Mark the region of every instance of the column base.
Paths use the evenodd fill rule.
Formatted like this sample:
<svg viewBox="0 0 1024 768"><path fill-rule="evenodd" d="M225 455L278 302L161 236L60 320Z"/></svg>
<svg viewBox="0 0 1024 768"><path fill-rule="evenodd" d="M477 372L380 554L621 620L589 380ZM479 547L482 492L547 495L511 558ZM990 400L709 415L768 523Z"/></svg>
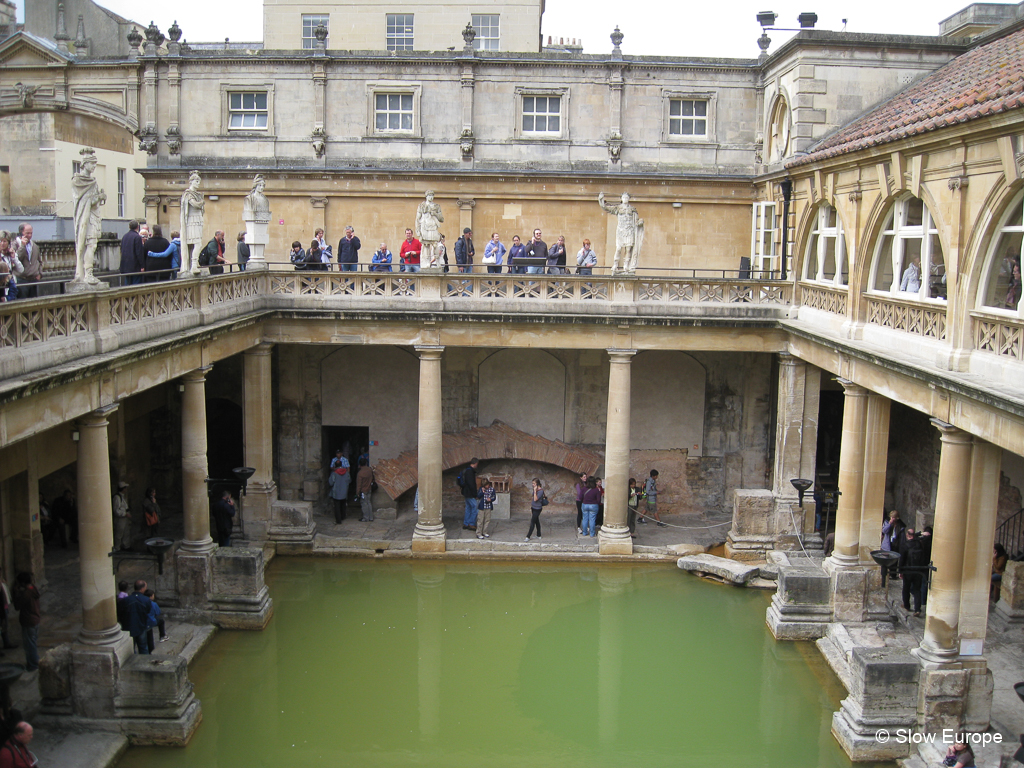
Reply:
<svg viewBox="0 0 1024 768"><path fill-rule="evenodd" d="M944 649L931 646L926 638L919 647L911 649L911 653L917 658L922 668L931 670L938 669L958 669L962 666L959 660L959 649Z"/></svg>
<svg viewBox="0 0 1024 768"><path fill-rule="evenodd" d="M815 640L825 635L832 614L830 603L830 578L820 568L812 565L785 565L778 568L778 587L766 614L766 623L776 640Z"/></svg>
<svg viewBox="0 0 1024 768"><path fill-rule="evenodd" d="M249 260L246 264L245 272L260 272L269 271L269 263L264 260L258 261Z"/></svg>
<svg viewBox="0 0 1024 768"><path fill-rule="evenodd" d="M177 549L179 553L204 555L210 553L216 549L217 545L210 536L205 539L197 541L183 540Z"/></svg>
<svg viewBox="0 0 1024 768"><path fill-rule="evenodd" d="M76 640L79 644L92 647L101 646L116 646L121 642L125 633L118 624L104 630L87 630L83 628L79 633Z"/></svg>
<svg viewBox="0 0 1024 768"><path fill-rule="evenodd" d="M431 525L425 525L418 522L414 529L411 545L411 550L415 553L443 553L446 549L446 531L443 524Z"/></svg>
<svg viewBox="0 0 1024 768"><path fill-rule="evenodd" d="M308 502L275 500L270 507L270 521L266 532L267 540L275 542L278 554L295 554L312 551L314 537L316 533L316 525L313 519L312 504Z"/></svg>
<svg viewBox="0 0 1024 768"><path fill-rule="evenodd" d="M822 566L827 574L831 574L839 570L856 568L860 566L859 556L844 555L833 552L834 553L824 560Z"/></svg>
<svg viewBox="0 0 1024 768"><path fill-rule="evenodd" d="M602 555L630 555L633 551L632 539L627 526L613 526L615 527L602 526L598 534L598 552Z"/></svg>

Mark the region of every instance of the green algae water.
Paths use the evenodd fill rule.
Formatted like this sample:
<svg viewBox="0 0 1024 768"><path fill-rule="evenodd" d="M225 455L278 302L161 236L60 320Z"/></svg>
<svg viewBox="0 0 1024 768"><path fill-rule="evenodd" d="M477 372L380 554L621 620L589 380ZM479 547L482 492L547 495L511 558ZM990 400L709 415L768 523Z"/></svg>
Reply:
<svg viewBox="0 0 1024 768"><path fill-rule="evenodd" d="M828 768L851 765L830 734L831 716L844 692L811 644L775 643L764 622L768 593L709 584L670 566L465 563L277 558L267 572L276 612L265 632L219 632L190 670L204 714L199 728L187 748L132 748L118 768L237 768L321 766L448 768L593 768L707 766L718 768Z"/></svg>

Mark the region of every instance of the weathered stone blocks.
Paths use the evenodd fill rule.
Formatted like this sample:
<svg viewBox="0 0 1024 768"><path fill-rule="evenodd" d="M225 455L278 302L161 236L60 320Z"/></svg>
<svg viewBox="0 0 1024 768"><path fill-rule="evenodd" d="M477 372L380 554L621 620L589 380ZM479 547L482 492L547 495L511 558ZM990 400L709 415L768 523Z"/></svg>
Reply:
<svg viewBox="0 0 1024 768"><path fill-rule="evenodd" d="M1024 623L1024 562L1011 561L1007 563L1001 584L999 601L994 606L996 613L1011 623Z"/></svg>
<svg viewBox="0 0 1024 768"><path fill-rule="evenodd" d="M707 554L696 554L682 557L677 561L677 565L680 569L692 572L710 574L730 583L742 585L759 574L759 567L747 565L731 560Z"/></svg>
<svg viewBox="0 0 1024 768"><path fill-rule="evenodd" d="M210 599L212 606L211 617L218 626L236 629L263 629L270 620L273 604L264 581L265 559L261 548L219 548L211 557L212 588Z"/></svg>
<svg viewBox="0 0 1024 768"><path fill-rule="evenodd" d="M774 497L771 491L760 489L737 489L734 494L732 527L727 537L726 554L734 560L759 560L764 559L766 551L774 548L773 513Z"/></svg>
<svg viewBox="0 0 1024 768"><path fill-rule="evenodd" d="M766 621L776 640L815 640L823 636L831 617L829 576L818 566L806 564L796 565L779 565L778 570L778 587L766 614Z"/></svg>

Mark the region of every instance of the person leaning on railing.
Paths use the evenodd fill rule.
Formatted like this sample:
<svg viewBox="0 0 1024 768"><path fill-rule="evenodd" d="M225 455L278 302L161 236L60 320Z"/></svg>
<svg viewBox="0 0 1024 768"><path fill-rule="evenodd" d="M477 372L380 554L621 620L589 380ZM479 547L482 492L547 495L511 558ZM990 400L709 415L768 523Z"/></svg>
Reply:
<svg viewBox="0 0 1024 768"><path fill-rule="evenodd" d="M23 274L24 269L12 245L12 235L6 231L0 231L0 261L7 266L10 275L5 293L6 300L13 300L19 298L17 277Z"/></svg>
<svg viewBox="0 0 1024 768"><path fill-rule="evenodd" d="M597 264L597 258L596 254L592 249L590 239L583 239L583 246L577 254L577 274L582 275L593 275L593 269Z"/></svg>
<svg viewBox="0 0 1024 768"><path fill-rule="evenodd" d="M181 244L180 233L177 231L171 231L171 239L166 250L158 253L150 252L147 257L148 259L159 260L167 259L159 269L164 269L168 270L166 276L162 276L161 279L174 279L181 265Z"/></svg>

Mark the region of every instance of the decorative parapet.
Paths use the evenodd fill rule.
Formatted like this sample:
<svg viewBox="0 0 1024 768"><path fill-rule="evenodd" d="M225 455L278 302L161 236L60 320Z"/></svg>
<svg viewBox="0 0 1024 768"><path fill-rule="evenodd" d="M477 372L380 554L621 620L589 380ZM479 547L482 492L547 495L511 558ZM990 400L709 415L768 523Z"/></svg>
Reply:
<svg viewBox="0 0 1024 768"><path fill-rule="evenodd" d="M803 306L824 311L841 316L846 316L848 311L848 290L844 288L833 288L816 285L801 284L801 302Z"/></svg>
<svg viewBox="0 0 1024 768"><path fill-rule="evenodd" d="M1024 321L1019 318L1000 317L972 311L971 316L973 327L973 343L976 350L993 354L1012 359L1019 362L1024 362Z"/></svg>
<svg viewBox="0 0 1024 768"><path fill-rule="evenodd" d="M866 300L867 306L867 323L938 340L946 340L946 307L905 302L884 297L868 296Z"/></svg>

